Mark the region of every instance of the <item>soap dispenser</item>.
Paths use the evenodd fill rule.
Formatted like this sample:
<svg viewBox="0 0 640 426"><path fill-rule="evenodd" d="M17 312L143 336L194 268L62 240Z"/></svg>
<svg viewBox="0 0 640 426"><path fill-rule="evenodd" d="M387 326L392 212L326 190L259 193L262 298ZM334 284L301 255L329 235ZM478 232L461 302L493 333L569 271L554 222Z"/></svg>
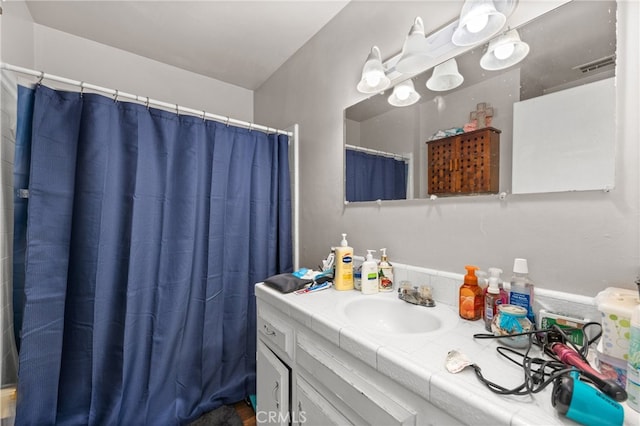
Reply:
<svg viewBox="0 0 640 426"><path fill-rule="evenodd" d="M490 275L489 282L484 299L484 304L483 317L485 324L485 329L488 331L492 331L491 326L492 321L497 312L499 304L507 304L508 296L505 290L500 285L500 275L503 271L498 268L489 268L488 271Z"/></svg>
<svg viewBox="0 0 640 426"><path fill-rule="evenodd" d="M482 290L478 285L478 281L475 272L479 268L472 265L466 265L465 268L468 271L464 278L464 282L459 291L459 314L461 318L469 320L477 320L482 317L483 303L483 294Z"/></svg>
<svg viewBox="0 0 640 426"><path fill-rule="evenodd" d="M378 293L378 266L374 260L372 253L375 250L367 250L366 260L362 263L361 276L361 288L362 294L371 294Z"/></svg>
<svg viewBox="0 0 640 426"><path fill-rule="evenodd" d="M389 292L393 291L393 269L392 265L388 262L388 258L386 252L386 248L381 248L381 259L378 265L379 285L379 291L384 292Z"/></svg>
<svg viewBox="0 0 640 426"><path fill-rule="evenodd" d="M343 233L342 236L342 240L339 247L336 247L335 254L336 252L335 260L336 268L335 266L334 286L336 290L354 290L353 267L353 249L348 244L346 238L347 234Z"/></svg>

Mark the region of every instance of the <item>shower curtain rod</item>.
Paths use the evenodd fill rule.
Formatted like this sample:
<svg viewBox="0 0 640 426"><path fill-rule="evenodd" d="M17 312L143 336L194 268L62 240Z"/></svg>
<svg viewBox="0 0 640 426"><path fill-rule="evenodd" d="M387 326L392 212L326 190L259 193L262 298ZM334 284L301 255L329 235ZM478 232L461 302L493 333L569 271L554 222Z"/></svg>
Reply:
<svg viewBox="0 0 640 426"><path fill-rule="evenodd" d="M364 152L366 153L375 154L402 160L403 161L409 161L410 157L399 154L377 150L360 146L345 144L346 148L351 150Z"/></svg>
<svg viewBox="0 0 640 426"><path fill-rule="evenodd" d="M45 79L54 81L74 86L80 87L81 91L87 89L104 93L114 96L116 100L119 98L125 98L142 103L148 106L151 105L174 111L178 114L183 113L213 120L246 128L264 131L268 133L277 133L293 137L293 132L269 127L233 118L227 116L223 116L182 106L128 93L95 85L81 81L74 80L46 73L5 63L0 63L0 68L28 75L39 78L38 84Z"/></svg>

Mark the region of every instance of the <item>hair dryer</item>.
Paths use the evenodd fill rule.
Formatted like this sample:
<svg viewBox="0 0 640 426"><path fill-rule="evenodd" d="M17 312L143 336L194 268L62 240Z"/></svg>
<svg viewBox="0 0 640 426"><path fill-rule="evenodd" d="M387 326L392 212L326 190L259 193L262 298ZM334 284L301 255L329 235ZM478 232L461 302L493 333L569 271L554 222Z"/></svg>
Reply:
<svg viewBox="0 0 640 426"><path fill-rule="evenodd" d="M579 423L589 426L621 426L624 421L624 409L620 404L597 389L579 380L580 372L574 369L572 372L559 378L554 384L552 395L552 404L559 413Z"/></svg>

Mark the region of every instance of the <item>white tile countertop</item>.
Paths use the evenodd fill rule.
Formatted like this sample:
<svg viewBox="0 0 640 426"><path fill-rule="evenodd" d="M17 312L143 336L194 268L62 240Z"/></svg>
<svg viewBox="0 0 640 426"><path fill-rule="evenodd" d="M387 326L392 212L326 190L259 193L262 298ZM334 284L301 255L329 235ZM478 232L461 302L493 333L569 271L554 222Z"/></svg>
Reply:
<svg viewBox="0 0 640 426"><path fill-rule="evenodd" d="M256 296L383 374L466 424L483 425L495 424L532 425L577 424L571 420L557 413L551 402L552 384L536 395L518 396L501 396L491 391L478 380L472 368L467 368L456 374L449 373L445 367L446 356L451 349L461 352L482 369L485 378L502 386L511 389L523 383L524 370L500 355L495 349L501 344L496 339L474 339L473 334L486 333L483 321L467 321L458 317L457 308L437 301L435 308L412 305L398 299L396 292L364 295L357 291L337 291L333 289L299 295L293 293L283 294L262 284L257 284L255 288ZM448 320L439 330L422 334L391 334L364 328L356 325L346 317L343 311L346 304L360 298L376 298L396 301L410 309L428 310ZM625 425L640 425L640 415L622 402L625 412ZM540 356L540 351L532 349L531 356Z"/></svg>

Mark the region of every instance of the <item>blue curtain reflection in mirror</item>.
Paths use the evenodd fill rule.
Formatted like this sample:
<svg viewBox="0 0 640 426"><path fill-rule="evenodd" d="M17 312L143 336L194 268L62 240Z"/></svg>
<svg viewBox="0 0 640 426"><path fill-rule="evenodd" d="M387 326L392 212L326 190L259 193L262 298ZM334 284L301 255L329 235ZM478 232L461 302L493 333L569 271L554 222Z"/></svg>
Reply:
<svg viewBox="0 0 640 426"><path fill-rule="evenodd" d="M384 200L406 199L407 189L407 164L404 159L383 154L369 153L347 147L346 154L346 200L350 202Z"/></svg>

